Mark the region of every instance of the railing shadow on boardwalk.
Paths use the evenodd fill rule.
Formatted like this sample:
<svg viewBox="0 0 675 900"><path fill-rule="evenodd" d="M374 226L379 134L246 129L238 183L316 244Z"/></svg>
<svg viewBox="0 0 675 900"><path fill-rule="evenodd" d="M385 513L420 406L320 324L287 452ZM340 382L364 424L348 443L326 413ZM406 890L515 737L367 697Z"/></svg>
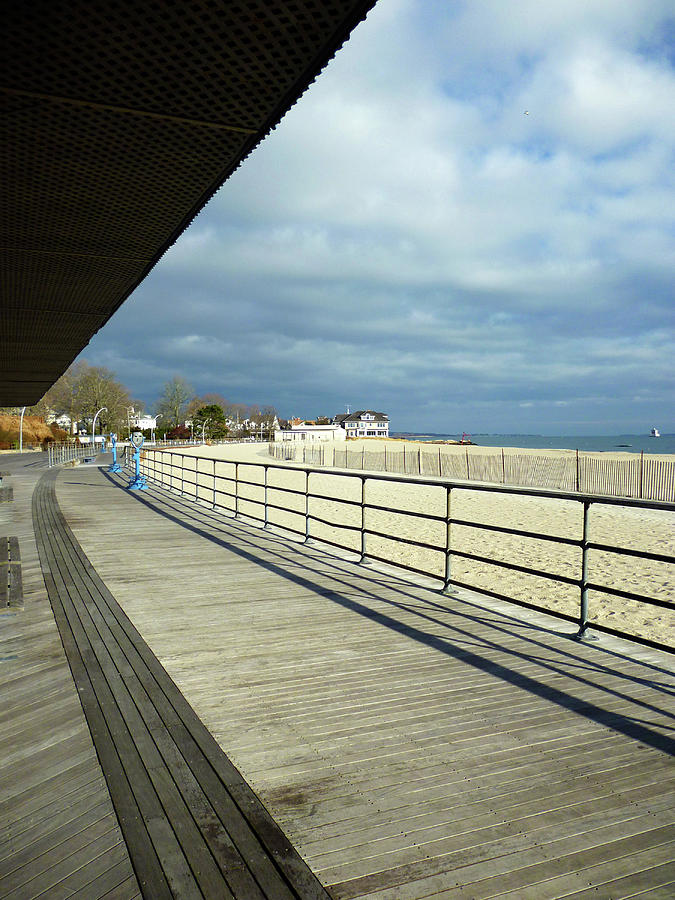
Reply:
<svg viewBox="0 0 675 900"><path fill-rule="evenodd" d="M490 617L490 627L504 635L516 633L527 645L521 650L480 636L469 628L470 623L485 622L488 614L484 608L465 600L452 599L452 623L439 618L441 613L449 614L448 607L426 595L430 593L399 580L387 579L387 590L398 597L390 600L375 588L385 576L372 570L359 568L360 583L359 594L365 599L369 597L390 607L392 615L374 610L348 594L353 590L340 568L340 559L328 553L321 555L321 565L332 564L336 590L328 589L314 580L315 546L301 563L302 545L265 530L265 559L261 554L262 546L255 541L255 528L165 491L147 496L135 494L134 499L176 524L274 574L399 634L574 713L671 755L675 755L675 740L651 727L650 720L606 710L599 705L581 699L491 659L488 652L496 650L516 661L534 661L551 673L562 673L562 669L544 654L551 652L551 644L546 642L547 628L509 616L509 626L500 626ZM658 680L658 673L668 671L646 663L656 675L651 680L621 672L622 653L606 648L592 647L597 660L590 663L588 653L575 652L574 645L557 642L554 652L576 671L564 670L581 687L591 686L596 690L663 716L665 711L599 682L599 676L608 673L631 684L646 685L671 697L674 691ZM398 608L419 617L420 627L399 622L393 614ZM448 637L440 637L424 629L424 621L448 628ZM277 542L277 561L269 560L270 540ZM286 566L290 547L295 552L293 572ZM104 473L111 483L120 486L120 479ZM362 588L363 581L373 583L372 593ZM234 530L238 541L248 545L246 549L231 540ZM458 617L467 623L466 630L455 623ZM675 716L667 715L675 724Z"/></svg>
<svg viewBox="0 0 675 900"><path fill-rule="evenodd" d="M603 576L605 566L638 559L644 564L675 565L673 554L660 552L665 536L656 541L657 550L637 547L612 535L608 541L593 539L597 509L601 519L609 508L670 515L675 514L675 504L553 490L412 476L337 470L328 472L312 467L253 461L222 460L212 456L159 451L140 455L141 475L186 497L284 531L307 540L315 539L342 552L360 547L360 560L395 566L396 570L439 580L443 591L470 590L579 624L578 638L586 640L589 628L670 652L672 647L660 641L661 631L647 628L648 634L616 628L596 605L596 599L609 597L664 610L672 618L673 600L648 578L652 591L629 589ZM462 513L462 496L467 493L517 503L570 501L580 514L575 523L568 521L563 534L537 524L524 527L518 515L513 522L468 508ZM494 553L498 536L511 543L515 539L553 548L558 558L554 566L518 552ZM522 597L512 583L502 585L502 574L531 579L567 593L559 607L559 597ZM471 580L468 569L478 564L498 573L499 583L488 587L481 579ZM425 493L434 510L410 503L409 491ZM591 594L596 611L591 620L589 612ZM490 546L475 537L488 534ZM333 487L320 486L327 477ZM460 514L454 509L459 495ZM570 608L578 602L578 615Z"/></svg>

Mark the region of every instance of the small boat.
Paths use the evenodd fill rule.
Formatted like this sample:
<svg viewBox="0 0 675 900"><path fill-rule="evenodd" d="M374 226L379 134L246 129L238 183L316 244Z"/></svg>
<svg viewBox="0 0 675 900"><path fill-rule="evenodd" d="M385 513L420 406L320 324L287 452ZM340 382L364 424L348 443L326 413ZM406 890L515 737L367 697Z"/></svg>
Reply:
<svg viewBox="0 0 675 900"><path fill-rule="evenodd" d="M658 429L656 427L652 427L650 434L654 437L660 437L660 433Z"/></svg>

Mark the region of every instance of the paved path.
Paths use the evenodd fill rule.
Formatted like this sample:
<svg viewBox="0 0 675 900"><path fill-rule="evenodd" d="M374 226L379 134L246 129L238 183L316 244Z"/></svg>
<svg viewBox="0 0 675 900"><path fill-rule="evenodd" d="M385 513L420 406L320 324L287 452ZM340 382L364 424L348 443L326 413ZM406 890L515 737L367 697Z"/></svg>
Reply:
<svg viewBox="0 0 675 900"><path fill-rule="evenodd" d="M561 623L467 593L453 599L279 537L159 490L137 495L122 489L126 481L91 467L61 471L56 484L58 504L106 592L115 599L227 755L249 782L333 897L403 900L426 897L468 898L671 897L674 889L673 768L674 683L670 657L611 638L588 646L570 641Z"/></svg>

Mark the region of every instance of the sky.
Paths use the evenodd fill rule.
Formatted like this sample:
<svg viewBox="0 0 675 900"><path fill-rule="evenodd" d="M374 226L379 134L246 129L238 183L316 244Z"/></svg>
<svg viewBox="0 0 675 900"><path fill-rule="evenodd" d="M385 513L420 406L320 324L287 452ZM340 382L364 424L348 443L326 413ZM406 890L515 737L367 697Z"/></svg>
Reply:
<svg viewBox="0 0 675 900"><path fill-rule="evenodd" d="M110 367L150 411L167 380L180 374L200 393L217 392L232 402L273 405L282 416L309 418L368 407L389 414L392 431L459 433L613 434L675 431L673 274L675 269L675 18L670 0L456 0L381 0L295 107L223 187L148 277L81 355L90 362Z"/></svg>

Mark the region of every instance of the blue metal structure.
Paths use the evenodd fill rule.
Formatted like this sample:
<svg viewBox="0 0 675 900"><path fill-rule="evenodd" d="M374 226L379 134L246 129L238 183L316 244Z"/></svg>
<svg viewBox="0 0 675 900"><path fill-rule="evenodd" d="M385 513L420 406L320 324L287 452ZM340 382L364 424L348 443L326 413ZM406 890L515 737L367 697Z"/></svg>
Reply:
<svg viewBox="0 0 675 900"><path fill-rule="evenodd" d="M117 435L114 433L110 433L109 438L110 436L113 458L113 462L108 471L113 473L121 471L122 467L120 465L117 461L117 449L116 451Z"/></svg>
<svg viewBox="0 0 675 900"><path fill-rule="evenodd" d="M140 475L140 454L144 441L143 435L139 432L136 432L130 436L131 445L134 449L134 454L135 472L134 477L129 483L128 490L147 490L147 482L144 476Z"/></svg>

